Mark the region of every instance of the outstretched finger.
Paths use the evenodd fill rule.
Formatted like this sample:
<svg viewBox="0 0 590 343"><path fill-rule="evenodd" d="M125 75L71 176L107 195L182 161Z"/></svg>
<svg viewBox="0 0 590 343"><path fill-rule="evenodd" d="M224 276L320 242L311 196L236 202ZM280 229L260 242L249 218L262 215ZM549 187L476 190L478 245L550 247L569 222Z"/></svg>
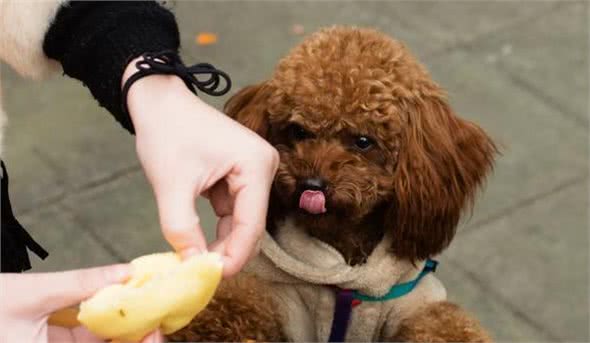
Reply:
<svg viewBox="0 0 590 343"><path fill-rule="evenodd" d="M160 332L161 331L156 331L143 338L141 342L142 343L163 343L165 342L164 337Z"/></svg>
<svg viewBox="0 0 590 343"><path fill-rule="evenodd" d="M194 205L194 195L189 191L185 189L180 191L171 191L164 193L156 194L161 227L164 236L176 252L180 253L184 258L202 252L206 250L206 240L199 222L199 218Z"/></svg>
<svg viewBox="0 0 590 343"><path fill-rule="evenodd" d="M121 264L117 265L61 272L17 275L15 278L7 279L4 284L7 294L29 294L31 301L21 304L21 310L25 311L30 310L48 314L60 309L77 304L93 295L99 290L109 285L122 282L130 276L130 269L129 265ZM38 308L39 304L44 304L41 310Z"/></svg>
<svg viewBox="0 0 590 343"><path fill-rule="evenodd" d="M224 276L231 276L238 272L244 265L257 245L259 239L265 229L266 221L266 215L268 206L269 190L270 186L266 187L261 187L254 182L245 185L236 192L235 199L231 232L225 243Z"/></svg>
<svg viewBox="0 0 590 343"><path fill-rule="evenodd" d="M209 251L216 252L224 256L226 255L225 250L226 252L226 245L227 237L229 237L231 233L231 227L233 219L231 215L230 215L219 218L217 224L217 231L216 240L208 246Z"/></svg>

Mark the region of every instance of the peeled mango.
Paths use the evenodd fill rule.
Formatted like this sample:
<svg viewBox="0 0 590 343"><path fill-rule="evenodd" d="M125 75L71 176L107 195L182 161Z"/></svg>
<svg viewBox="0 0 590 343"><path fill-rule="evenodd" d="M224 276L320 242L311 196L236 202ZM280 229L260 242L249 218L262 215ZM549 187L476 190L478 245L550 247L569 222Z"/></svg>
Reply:
<svg viewBox="0 0 590 343"><path fill-rule="evenodd" d="M170 334L187 325L211 300L222 277L222 259L217 253L207 253L191 257L183 261L176 253L160 253L140 257L132 261L132 276L126 283L109 286L99 291L92 297L80 304L80 310L77 319L94 334L104 339L112 339L125 342L137 342L159 327L163 334Z"/></svg>

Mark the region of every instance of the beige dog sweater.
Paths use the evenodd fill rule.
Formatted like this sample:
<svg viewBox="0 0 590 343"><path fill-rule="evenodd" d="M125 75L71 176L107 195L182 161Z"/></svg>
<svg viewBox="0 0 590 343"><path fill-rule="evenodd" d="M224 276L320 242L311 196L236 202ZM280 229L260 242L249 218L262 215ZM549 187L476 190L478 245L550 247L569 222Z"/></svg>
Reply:
<svg viewBox="0 0 590 343"><path fill-rule="evenodd" d="M413 280L418 276L423 269L425 262L421 262L414 265L408 261L398 259L388 251L391 244L392 235L386 235L369 257L365 264L354 266L348 265L342 255L332 247L306 234L305 230L296 226L291 219L286 221L280 225L274 238L267 233L261 243L261 253L250 262L246 270L269 282L275 299L283 316L283 328L289 340L296 341L328 341L332 325L336 300L336 292L333 286L355 290L364 295L375 297L381 297L388 293L393 286ZM401 321L425 304L446 299L446 292L439 280L430 273L423 277L412 291L400 297L382 301L364 301L353 308L346 333L346 341L380 341L394 335Z"/></svg>

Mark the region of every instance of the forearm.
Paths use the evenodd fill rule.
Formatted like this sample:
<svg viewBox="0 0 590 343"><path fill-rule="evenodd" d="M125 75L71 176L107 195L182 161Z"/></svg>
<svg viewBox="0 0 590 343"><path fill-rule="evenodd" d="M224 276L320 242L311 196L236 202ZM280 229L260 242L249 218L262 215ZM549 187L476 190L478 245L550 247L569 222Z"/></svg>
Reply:
<svg viewBox="0 0 590 343"><path fill-rule="evenodd" d="M135 1L126 2L118 1L72 1L60 8L45 38L43 48L47 56L60 62L66 75L82 81L89 89L100 105L106 108L126 129L133 131L131 120L122 112L121 83L123 74L130 61L145 52L155 52L165 50L177 51L180 44L179 34L175 19L172 13L155 2Z"/></svg>

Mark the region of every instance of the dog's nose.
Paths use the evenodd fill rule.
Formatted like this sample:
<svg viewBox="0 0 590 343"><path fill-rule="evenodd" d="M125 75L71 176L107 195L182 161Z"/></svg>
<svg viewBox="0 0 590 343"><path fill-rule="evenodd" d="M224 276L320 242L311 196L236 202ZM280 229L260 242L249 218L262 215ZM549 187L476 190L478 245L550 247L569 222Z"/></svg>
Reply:
<svg viewBox="0 0 590 343"><path fill-rule="evenodd" d="M305 190L309 190L324 191L326 188L326 183L323 179L319 178L315 177L317 178L307 178L300 181L299 184L300 189Z"/></svg>

